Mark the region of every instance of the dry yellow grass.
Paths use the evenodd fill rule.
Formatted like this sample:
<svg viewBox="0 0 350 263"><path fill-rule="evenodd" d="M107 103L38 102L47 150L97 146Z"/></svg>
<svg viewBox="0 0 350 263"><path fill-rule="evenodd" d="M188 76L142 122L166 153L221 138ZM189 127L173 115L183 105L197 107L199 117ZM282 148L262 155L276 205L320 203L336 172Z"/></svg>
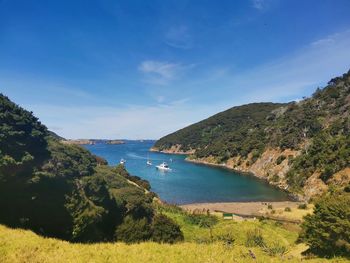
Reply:
<svg viewBox="0 0 350 263"><path fill-rule="evenodd" d="M271 209L265 208L260 211L260 214L273 217L275 218L289 220L297 220L302 221L304 216L308 214L312 214L313 212L314 205L309 203L307 209L300 209L296 207L290 207L291 211L285 211L285 207L280 207ZM271 211L274 210L274 213Z"/></svg>
<svg viewBox="0 0 350 263"><path fill-rule="evenodd" d="M79 244L75 244L51 238L44 238L37 235L30 231L15 229L11 229L4 226L0 225L0 262L6 263L27 262L39 263L52 262L121 262L243 262L281 262L286 260L289 262L300 262L300 259L287 255L283 257L271 257L256 247L251 249L256 257L255 261L249 254L249 249L241 245L235 245L231 248L221 243L205 244L199 244L187 242L174 245L160 244L149 242L138 244L128 245L121 243ZM313 259L306 262L347 262L342 259L334 259L330 261L323 259Z"/></svg>

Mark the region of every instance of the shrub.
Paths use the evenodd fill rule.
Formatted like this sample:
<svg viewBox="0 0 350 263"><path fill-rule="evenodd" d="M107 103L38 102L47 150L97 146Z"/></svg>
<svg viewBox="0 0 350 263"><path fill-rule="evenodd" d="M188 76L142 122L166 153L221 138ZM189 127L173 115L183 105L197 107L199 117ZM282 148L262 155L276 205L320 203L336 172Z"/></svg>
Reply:
<svg viewBox="0 0 350 263"><path fill-rule="evenodd" d="M283 210L286 212L291 212L291 208L289 207L287 207Z"/></svg>
<svg viewBox="0 0 350 263"><path fill-rule="evenodd" d="M269 246L266 246L266 245L261 249L271 256L282 255L286 253L287 252L287 248L284 246L278 243L279 242L274 242L273 245Z"/></svg>
<svg viewBox="0 0 350 263"><path fill-rule="evenodd" d="M152 240L159 243L174 243L179 242L184 240L184 238L183 234L180 229L180 228L173 220L162 214L158 214L153 218L152 229Z"/></svg>
<svg viewBox="0 0 350 263"><path fill-rule="evenodd" d="M218 221L217 217L213 216L214 215L196 214L187 214L185 218L185 222L189 224L196 225L201 226L199 227L209 228L216 224Z"/></svg>
<svg viewBox="0 0 350 263"><path fill-rule="evenodd" d="M157 211L161 213L162 212L168 212L178 214L185 214L186 212L180 207L174 204L169 204L165 202L161 204L159 203L155 203L154 206L156 207Z"/></svg>
<svg viewBox="0 0 350 263"><path fill-rule="evenodd" d="M95 155L93 155L96 160L98 166L99 165L108 165L108 164L107 160L99 156Z"/></svg>
<svg viewBox="0 0 350 263"><path fill-rule="evenodd" d="M151 188L150 184L148 181L141 178L137 176L130 175L127 171L123 166L124 165L117 165L114 169L115 172L121 175L127 179L135 183L141 187L149 191Z"/></svg>
<svg viewBox="0 0 350 263"><path fill-rule="evenodd" d="M276 163L278 165L280 165L286 158L286 156L282 155L281 155L277 158Z"/></svg>
<svg viewBox="0 0 350 263"><path fill-rule="evenodd" d="M307 209L307 204L305 203L300 204L298 205L298 209Z"/></svg>
<svg viewBox="0 0 350 263"><path fill-rule="evenodd" d="M246 235L246 243L245 243L247 247L263 247L265 246L265 242L264 240L261 232L260 229L256 228L253 230L249 230Z"/></svg>
<svg viewBox="0 0 350 263"><path fill-rule="evenodd" d="M154 200L153 199L158 197L158 195L154 192L150 191L146 194L150 199Z"/></svg>
<svg viewBox="0 0 350 263"><path fill-rule="evenodd" d="M344 191L350 193L350 185L348 185L344 187Z"/></svg>
<svg viewBox="0 0 350 263"><path fill-rule="evenodd" d="M272 204L269 204L268 207L268 209L273 209L273 208Z"/></svg>
<svg viewBox="0 0 350 263"><path fill-rule="evenodd" d="M350 194L345 192L335 191L324 196L315 204L314 213L311 215L307 215L302 225L302 231L299 237L299 240L309 245L310 251L314 254L328 257L340 255L346 256L350 256Z"/></svg>
<svg viewBox="0 0 350 263"><path fill-rule="evenodd" d="M294 156L292 155L288 155L288 165L292 165L292 164L294 160Z"/></svg>
<svg viewBox="0 0 350 263"><path fill-rule="evenodd" d="M117 228L116 233L116 238L118 241L122 241L126 243L132 243L144 241L148 240L151 236L151 229L149 223L148 223L146 218L141 219L137 220L134 219L130 216L126 216L122 224Z"/></svg>
<svg viewBox="0 0 350 263"><path fill-rule="evenodd" d="M272 178L273 183L274 182L278 182L280 178L277 174L274 174Z"/></svg>
<svg viewBox="0 0 350 263"><path fill-rule="evenodd" d="M231 235L233 234L227 233L226 234L220 235L216 237L217 240L223 242L223 244L227 247L232 247L235 241L235 238Z"/></svg>
<svg viewBox="0 0 350 263"><path fill-rule="evenodd" d="M257 150L253 150L252 153L252 158L251 159L252 163L255 163L256 161L260 156L261 155L259 151Z"/></svg>
<svg viewBox="0 0 350 263"><path fill-rule="evenodd" d="M282 227L283 225L283 223L279 221L275 221L274 224L274 225L278 227Z"/></svg>

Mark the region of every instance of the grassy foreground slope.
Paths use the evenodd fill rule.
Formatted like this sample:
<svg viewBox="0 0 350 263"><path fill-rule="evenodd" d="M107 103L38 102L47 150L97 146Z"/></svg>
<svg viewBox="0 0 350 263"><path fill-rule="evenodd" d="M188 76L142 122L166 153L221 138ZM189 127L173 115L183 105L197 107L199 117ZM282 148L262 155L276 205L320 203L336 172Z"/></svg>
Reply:
<svg viewBox="0 0 350 263"><path fill-rule="evenodd" d="M42 238L29 231L19 230L13 230L0 226L0 261L5 263L20 262L235 262L253 262L247 253L247 249L242 247L236 247L230 250L226 249L219 243L210 245L204 244L186 243L171 245L152 243L145 243L129 245L121 243L112 243L94 244L90 245L86 244L74 244L50 238ZM279 260L270 261L269 257L258 251L254 251L261 262L279 262Z"/></svg>
<svg viewBox="0 0 350 263"><path fill-rule="evenodd" d="M108 243L88 244L72 243L52 238L45 238L27 230L13 229L0 225L0 262L8 263L17 262L137 262L259 262L300 262L300 252L306 249L304 245L294 245L297 235L296 231L286 229L282 226L269 221L263 222L256 221L250 222L219 221L213 228L214 238L229 233L233 236L235 240L232 245L228 244L223 240L217 240L209 243L209 230L185 222L183 216L176 212L167 211L167 215L176 219L185 235L185 242L170 245L151 242L146 242L128 245L124 243ZM265 242L270 245L276 243L286 247L287 251L283 254L272 255L258 246L246 247L246 233L257 228L261 231ZM348 262L342 258L335 258L331 260L316 258L303 261L307 262ZM252 258L253 254L256 259Z"/></svg>
<svg viewBox="0 0 350 263"><path fill-rule="evenodd" d="M187 213L175 206L157 205L157 211L166 215L176 221L180 226L185 238L184 242L173 244L162 244L151 242L144 242L136 244L126 244L121 242L113 243L100 243L90 244L72 243L52 238L44 238L28 230L13 229L0 225L0 263L19 262L150 262L255 262L301 262L349 262L346 258L337 257L332 259L316 258L302 258L301 254L307 247L303 244L295 244L298 237L299 226L291 224L282 224L267 220L255 220L238 222L231 220L216 219L211 229L193 219L193 215ZM250 239L251 233L255 233L254 239ZM196 219L201 217L194 217Z"/></svg>

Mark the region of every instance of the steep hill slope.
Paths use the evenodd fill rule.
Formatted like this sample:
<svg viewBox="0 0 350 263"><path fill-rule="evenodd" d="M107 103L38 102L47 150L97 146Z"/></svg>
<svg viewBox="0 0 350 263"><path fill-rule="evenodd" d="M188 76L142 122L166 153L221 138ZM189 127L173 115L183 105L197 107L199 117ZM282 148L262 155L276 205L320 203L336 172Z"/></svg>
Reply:
<svg viewBox="0 0 350 263"><path fill-rule="evenodd" d="M285 104L265 103L254 103L252 104L235 107L215 115L207 119L180 130L164 137L156 142L155 147L161 150L171 149L172 146L174 150L179 150L183 152L190 152L196 151L196 156L201 157L210 155L221 156L223 160L230 157L232 150L237 150L239 154L246 155L252 151L251 146L258 148L263 148L264 142L258 139L264 139L262 132L265 127L269 124L267 117L275 110L286 105ZM256 142L256 145L248 142L253 140ZM241 147L234 144L240 143ZM247 143L241 143L247 140Z"/></svg>
<svg viewBox="0 0 350 263"><path fill-rule="evenodd" d="M153 150L166 152L185 153L191 154L188 159L192 161L223 165L233 169L252 173L259 177L267 179L270 183L308 198L318 194L326 190L329 184L345 184L349 182L350 158L350 71L341 77L333 78L324 89L318 89L311 98L307 98L299 102L293 102L286 104L256 103L235 107L166 136L157 141Z"/></svg>
<svg viewBox="0 0 350 263"><path fill-rule="evenodd" d="M156 227L155 218L155 211L152 205L153 193L149 191L149 184L137 177L130 176L123 167L108 167L105 160L95 156L80 146L62 144L57 137L53 136L32 114L13 103L0 93L0 223L13 227L28 228L42 235L54 237L72 241L87 242L122 240L129 238L129 230L137 229L132 241L147 240L152 237L152 230L150 226Z"/></svg>

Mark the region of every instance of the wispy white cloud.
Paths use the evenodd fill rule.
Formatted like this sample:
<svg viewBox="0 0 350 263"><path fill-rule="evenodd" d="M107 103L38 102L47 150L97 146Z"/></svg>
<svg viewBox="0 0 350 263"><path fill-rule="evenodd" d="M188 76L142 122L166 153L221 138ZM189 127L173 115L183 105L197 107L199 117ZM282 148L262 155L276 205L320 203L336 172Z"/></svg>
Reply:
<svg viewBox="0 0 350 263"><path fill-rule="evenodd" d="M167 84L176 77L176 75L180 70L182 66L179 64L159 61L149 60L145 61L144 61L139 65L138 69L143 73L146 75L145 81L152 84L161 85L165 85Z"/></svg>
<svg viewBox="0 0 350 263"><path fill-rule="evenodd" d="M333 44L335 40L334 41L334 36L328 36L330 37L323 38L315 41L310 44L313 46L322 46L329 45Z"/></svg>
<svg viewBox="0 0 350 263"><path fill-rule="evenodd" d="M148 60L150 61L143 61L139 67L139 68L142 72L149 73L155 73L164 78L168 78L168 79L173 77L176 70L179 66L179 64L169 63L168 62L152 61Z"/></svg>
<svg viewBox="0 0 350 263"><path fill-rule="evenodd" d="M173 63L161 61L148 60L141 62L138 68L144 75L144 82L155 85L159 85L163 86L168 84L182 76L188 70L194 67L195 64L188 65L184 65L179 63Z"/></svg>
<svg viewBox="0 0 350 263"><path fill-rule="evenodd" d="M262 10L266 8L267 6L267 0L252 0L252 4L255 9Z"/></svg>
<svg viewBox="0 0 350 263"><path fill-rule="evenodd" d="M349 50L350 44L350 30L338 33L316 40L309 45L287 56L271 62L267 64L259 66L253 69L233 78L234 82L241 87L249 91L249 99L254 101L263 100L270 100L277 101L300 97L312 92L319 86L325 85L332 77L340 75L350 69L350 54Z"/></svg>
<svg viewBox="0 0 350 263"><path fill-rule="evenodd" d="M181 26L174 26L169 28L165 34L165 43L170 46L174 48L185 49L189 49L193 47L193 40L192 33L191 35L188 27L184 25L179 25Z"/></svg>
<svg viewBox="0 0 350 263"><path fill-rule="evenodd" d="M237 105L250 102L269 101L289 101L306 95L310 95L317 87L325 85L331 78L342 74L350 69L350 30L317 39L304 47L296 51L285 56L243 71L239 69L238 65L235 70L223 70L218 66L210 71L202 74L202 78L193 80L183 85L184 90L190 90L190 87L198 87L205 88L205 94L213 100L225 101L230 105ZM197 90L197 98L201 99L200 94Z"/></svg>

